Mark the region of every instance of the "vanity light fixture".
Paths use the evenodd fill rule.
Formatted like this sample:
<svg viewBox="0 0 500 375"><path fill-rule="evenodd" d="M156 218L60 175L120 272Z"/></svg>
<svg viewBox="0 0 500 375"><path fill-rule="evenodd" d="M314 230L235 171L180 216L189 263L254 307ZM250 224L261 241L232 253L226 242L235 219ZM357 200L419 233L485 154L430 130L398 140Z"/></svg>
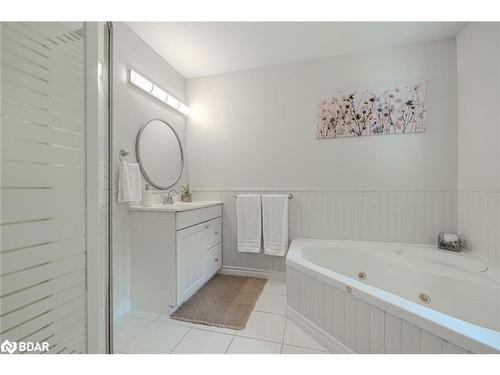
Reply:
<svg viewBox="0 0 500 375"><path fill-rule="evenodd" d="M181 102L175 97L164 90L138 73L131 69L129 71L129 77L130 83L153 96L157 99L163 102L184 115L188 116L190 112L190 108L185 104Z"/></svg>
<svg viewBox="0 0 500 375"><path fill-rule="evenodd" d="M167 104L173 108L177 109L178 110L180 103L180 101L176 98L170 95L168 95L168 97L166 101L166 105Z"/></svg>
<svg viewBox="0 0 500 375"><path fill-rule="evenodd" d="M151 96L152 94L153 96L161 101L165 102L169 96L167 92L155 85L153 85L153 88L151 92Z"/></svg>

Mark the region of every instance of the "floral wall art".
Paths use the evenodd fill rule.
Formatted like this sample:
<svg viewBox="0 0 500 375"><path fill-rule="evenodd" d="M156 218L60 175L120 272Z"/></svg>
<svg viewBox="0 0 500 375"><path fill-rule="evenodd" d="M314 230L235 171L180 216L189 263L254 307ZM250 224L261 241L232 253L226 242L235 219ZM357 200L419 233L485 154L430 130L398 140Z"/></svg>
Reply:
<svg viewBox="0 0 500 375"><path fill-rule="evenodd" d="M321 101L318 108L317 139L349 137L375 135L417 133L425 131L425 88L423 82L413 84L399 84L380 86L376 88L353 88L336 90L336 93Z"/></svg>

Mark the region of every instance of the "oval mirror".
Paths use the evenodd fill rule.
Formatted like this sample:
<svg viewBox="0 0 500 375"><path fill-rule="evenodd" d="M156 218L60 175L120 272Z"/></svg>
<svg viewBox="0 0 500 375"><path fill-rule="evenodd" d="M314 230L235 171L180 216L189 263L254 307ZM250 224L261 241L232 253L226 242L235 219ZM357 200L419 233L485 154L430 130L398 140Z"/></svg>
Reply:
<svg viewBox="0 0 500 375"><path fill-rule="evenodd" d="M136 155L144 178L154 187L158 189L164 190L173 186L177 183L181 176L183 168L183 150L179 138L173 129L169 124L162 120L154 119L145 124L139 131L136 141Z"/></svg>

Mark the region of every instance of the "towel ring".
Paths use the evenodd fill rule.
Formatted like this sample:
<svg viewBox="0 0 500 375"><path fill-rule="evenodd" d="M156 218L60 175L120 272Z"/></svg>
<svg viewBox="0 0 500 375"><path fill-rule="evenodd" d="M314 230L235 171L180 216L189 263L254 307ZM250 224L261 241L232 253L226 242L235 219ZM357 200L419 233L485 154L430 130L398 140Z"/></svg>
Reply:
<svg viewBox="0 0 500 375"><path fill-rule="evenodd" d="M121 149L119 153L120 157L120 160L123 161L126 156L130 155L130 152L129 151L125 149Z"/></svg>

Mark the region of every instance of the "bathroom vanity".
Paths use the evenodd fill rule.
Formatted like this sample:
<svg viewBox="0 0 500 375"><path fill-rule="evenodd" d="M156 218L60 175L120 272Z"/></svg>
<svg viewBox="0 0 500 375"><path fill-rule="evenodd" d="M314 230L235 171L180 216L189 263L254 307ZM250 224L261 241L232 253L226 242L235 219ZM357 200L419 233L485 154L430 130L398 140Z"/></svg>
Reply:
<svg viewBox="0 0 500 375"><path fill-rule="evenodd" d="M131 272L131 295L132 309L163 314L170 314L189 298L222 267L222 202L214 201L201 202L177 203L170 205L156 205L152 207L130 206Z"/></svg>

